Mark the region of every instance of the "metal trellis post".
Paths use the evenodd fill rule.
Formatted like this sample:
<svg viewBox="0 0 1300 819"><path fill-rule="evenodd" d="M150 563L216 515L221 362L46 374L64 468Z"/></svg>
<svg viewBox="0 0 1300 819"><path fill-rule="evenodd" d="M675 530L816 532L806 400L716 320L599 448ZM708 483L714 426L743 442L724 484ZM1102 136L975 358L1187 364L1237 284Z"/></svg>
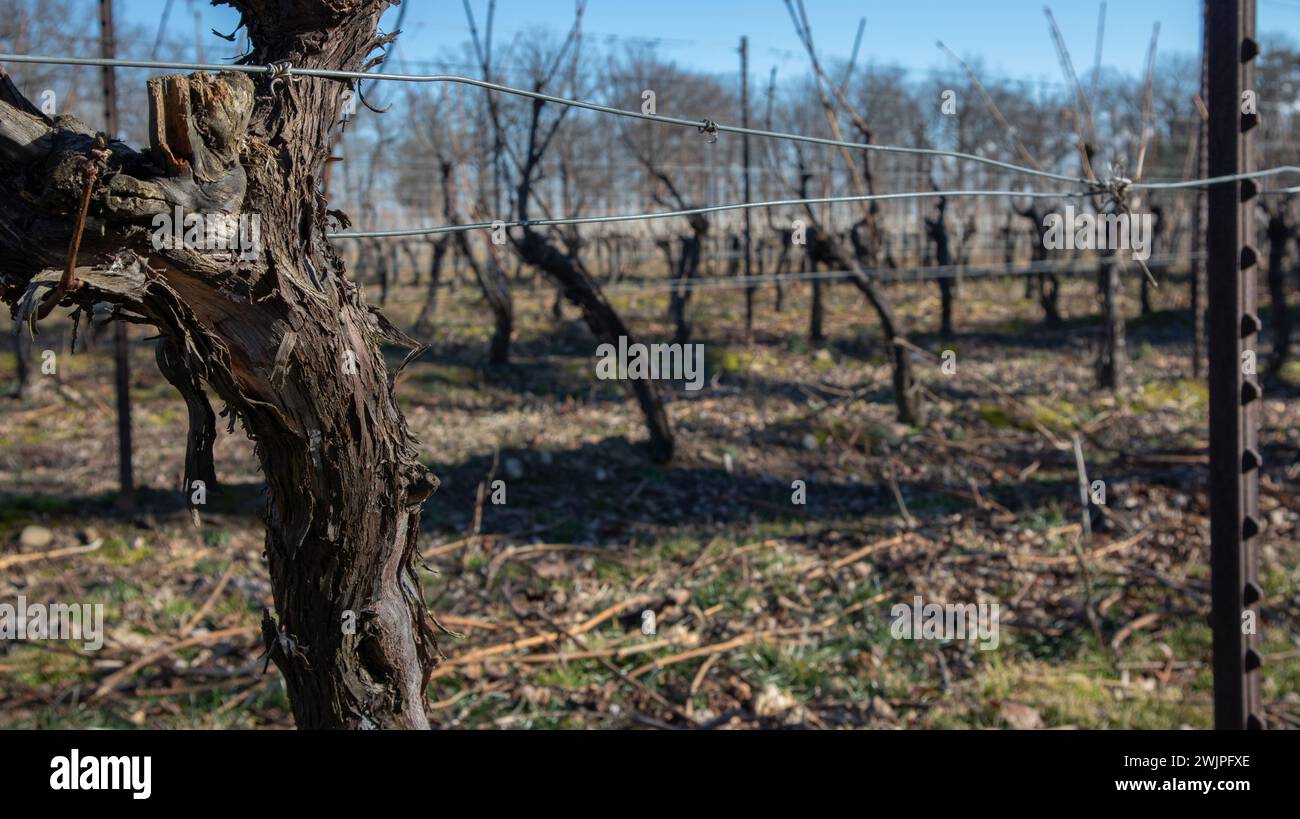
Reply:
<svg viewBox="0 0 1300 819"><path fill-rule="evenodd" d="M1262 462L1258 441L1258 422L1262 393L1253 364L1260 326L1256 304L1257 251L1253 246L1256 185L1251 179L1211 185L1208 194L1207 261L1211 542L1213 661L1215 725L1220 729L1265 728L1260 695L1260 655L1256 606L1262 596L1257 576L1257 551L1261 528L1258 507L1258 477ZM1255 0L1211 0L1204 5L1208 52L1208 160L1210 177L1250 172L1253 162L1251 135L1259 120L1245 103L1253 92L1254 60L1259 51L1255 36Z"/></svg>

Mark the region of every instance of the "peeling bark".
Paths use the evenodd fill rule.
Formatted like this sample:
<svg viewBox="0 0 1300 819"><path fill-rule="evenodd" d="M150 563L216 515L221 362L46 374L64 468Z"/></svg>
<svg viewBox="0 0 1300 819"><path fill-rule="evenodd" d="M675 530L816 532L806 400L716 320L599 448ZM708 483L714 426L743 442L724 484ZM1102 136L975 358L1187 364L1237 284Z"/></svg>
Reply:
<svg viewBox="0 0 1300 819"><path fill-rule="evenodd" d="M190 351L183 351L172 338L164 336L156 342L155 355L160 372L180 393L187 406L188 418L188 433L182 491L189 495L193 488L193 481L202 481L207 489L215 489L217 485L212 448L216 438L215 416L196 371L197 367L189 360Z"/></svg>
<svg viewBox="0 0 1300 819"><path fill-rule="evenodd" d="M97 181L74 287L60 299L65 305L113 304L117 317L150 323L167 339L166 364L188 389L201 382L220 395L253 441L268 483L266 553L278 619L269 619L268 654L284 675L296 721L301 728L424 728L424 684L437 658L437 647L413 566L421 505L438 483L422 465L395 399L379 344L403 338L370 308L327 239L327 205L318 184L345 85L324 79L283 80L222 72L150 80L151 147L143 153L113 141L106 174ZM93 132L69 116L52 123L0 90L0 260L5 296L21 322L33 322L40 300L56 287ZM386 0L234 0L254 46L246 59L261 65L287 60L294 66L358 71L383 40L374 34ZM151 218L179 207L192 214L259 217L261 242L249 259L227 252L151 243Z"/></svg>

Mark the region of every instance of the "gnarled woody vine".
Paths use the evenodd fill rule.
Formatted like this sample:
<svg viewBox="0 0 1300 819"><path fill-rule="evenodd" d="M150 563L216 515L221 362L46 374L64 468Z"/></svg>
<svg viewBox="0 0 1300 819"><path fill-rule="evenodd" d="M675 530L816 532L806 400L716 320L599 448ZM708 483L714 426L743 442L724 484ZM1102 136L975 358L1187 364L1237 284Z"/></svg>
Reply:
<svg viewBox="0 0 1300 819"><path fill-rule="evenodd" d="M150 146L144 152L113 140L103 173L95 181L73 286L56 295L62 307L83 311L108 302L116 319L153 324L164 338L159 363L187 400L192 424L186 479L210 476L211 411L201 384L219 395L253 440L268 484L266 549L278 620L268 624L268 651L285 677L297 724L302 727L426 727L423 688L439 653L412 566L421 504L438 485L417 458L380 349L381 341L413 344L368 307L325 237L332 219L317 184L346 85L331 80L223 73L163 77L150 80ZM38 305L59 283L85 180L84 166L97 134L72 116L49 120L4 77L0 91L0 283L17 319L35 323ZM253 49L243 58L250 63L358 71L370 67L369 56L391 39L374 33L388 0L226 0L240 11ZM252 260L180 246L159 250L150 243L150 218L178 207L189 213L260 216L261 250Z"/></svg>

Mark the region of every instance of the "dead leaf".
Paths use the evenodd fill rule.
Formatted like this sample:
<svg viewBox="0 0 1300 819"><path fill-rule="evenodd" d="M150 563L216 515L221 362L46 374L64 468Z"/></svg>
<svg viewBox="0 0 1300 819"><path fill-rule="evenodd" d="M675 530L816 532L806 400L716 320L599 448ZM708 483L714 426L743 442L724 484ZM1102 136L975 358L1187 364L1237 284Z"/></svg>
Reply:
<svg viewBox="0 0 1300 819"><path fill-rule="evenodd" d="M999 708L999 716L1012 728L1018 730L1034 730L1043 728L1044 724L1038 711L1030 706L1020 703L1009 701L1003 701Z"/></svg>

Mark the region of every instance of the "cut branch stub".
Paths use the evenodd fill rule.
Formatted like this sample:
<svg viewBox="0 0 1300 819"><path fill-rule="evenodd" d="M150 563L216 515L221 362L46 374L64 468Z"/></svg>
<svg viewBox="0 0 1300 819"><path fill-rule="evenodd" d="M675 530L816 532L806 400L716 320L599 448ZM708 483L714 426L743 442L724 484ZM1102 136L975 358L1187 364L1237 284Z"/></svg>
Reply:
<svg viewBox="0 0 1300 819"><path fill-rule="evenodd" d="M189 172L200 183L220 181L237 162L254 104L254 85L249 77L240 73L224 72L218 75L196 74L188 76L168 76L151 79L148 84L150 107L150 148L155 161L169 176L182 176Z"/></svg>

